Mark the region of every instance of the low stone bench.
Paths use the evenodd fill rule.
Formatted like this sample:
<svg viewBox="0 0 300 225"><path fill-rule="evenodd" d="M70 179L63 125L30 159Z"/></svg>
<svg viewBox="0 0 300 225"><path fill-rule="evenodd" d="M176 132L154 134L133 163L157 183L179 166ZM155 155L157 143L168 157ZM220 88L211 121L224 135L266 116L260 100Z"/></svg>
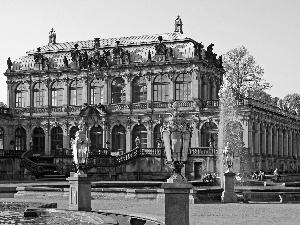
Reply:
<svg viewBox="0 0 300 225"><path fill-rule="evenodd" d="M300 201L300 192L258 192L246 191L242 193L243 195L243 202L245 203L249 203L249 201L258 200L262 201L266 200L269 201L273 201L277 202L284 203L292 201ZM255 195L256 197L256 198L254 197Z"/></svg>

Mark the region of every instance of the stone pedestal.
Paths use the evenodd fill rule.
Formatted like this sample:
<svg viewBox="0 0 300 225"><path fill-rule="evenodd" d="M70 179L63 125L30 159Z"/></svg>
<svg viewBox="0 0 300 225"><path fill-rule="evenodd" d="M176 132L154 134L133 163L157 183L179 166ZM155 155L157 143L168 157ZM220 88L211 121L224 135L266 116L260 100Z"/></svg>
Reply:
<svg viewBox="0 0 300 225"><path fill-rule="evenodd" d="M91 179L87 177L86 173L82 175L75 174L71 174L71 177L67 178L70 184L69 203L69 210L84 211L91 211Z"/></svg>
<svg viewBox="0 0 300 225"><path fill-rule="evenodd" d="M192 187L192 185L186 182L187 183L172 181L168 180L168 182L161 185L164 190L165 196L165 225L189 225L189 196L190 190Z"/></svg>
<svg viewBox="0 0 300 225"><path fill-rule="evenodd" d="M224 172L224 191L222 193L221 199L223 203L236 203L237 201L237 197L234 190L234 183L235 173L230 172L226 172L225 174Z"/></svg>

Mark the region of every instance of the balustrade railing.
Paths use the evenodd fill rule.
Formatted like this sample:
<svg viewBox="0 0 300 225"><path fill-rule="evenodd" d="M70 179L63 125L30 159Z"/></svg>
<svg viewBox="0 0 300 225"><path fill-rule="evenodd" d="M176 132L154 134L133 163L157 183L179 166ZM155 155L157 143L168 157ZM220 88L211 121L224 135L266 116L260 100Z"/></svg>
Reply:
<svg viewBox="0 0 300 225"><path fill-rule="evenodd" d="M215 148L209 147L199 147L195 148L190 148L189 154L192 155L216 155L217 150Z"/></svg>
<svg viewBox="0 0 300 225"><path fill-rule="evenodd" d="M205 107L219 107L219 100L205 100L207 101L202 101L202 106Z"/></svg>
<svg viewBox="0 0 300 225"><path fill-rule="evenodd" d="M97 149L90 149L89 154L90 156L105 155L109 155L109 150L106 148L101 148Z"/></svg>
<svg viewBox="0 0 300 225"><path fill-rule="evenodd" d="M133 103L132 105L132 109L147 109L147 103Z"/></svg>
<svg viewBox="0 0 300 225"><path fill-rule="evenodd" d="M21 156L25 151L17 150L0 150L0 157L16 158L20 158Z"/></svg>
<svg viewBox="0 0 300 225"><path fill-rule="evenodd" d="M193 107L194 102L192 101L177 101L179 107Z"/></svg>
<svg viewBox="0 0 300 225"><path fill-rule="evenodd" d="M61 149L57 149L53 151L55 157L56 156L72 156L73 154L71 147L70 149L68 148L59 148Z"/></svg>
<svg viewBox="0 0 300 225"><path fill-rule="evenodd" d="M153 102L152 106L153 104L153 108L168 108L169 106L169 102Z"/></svg>
<svg viewBox="0 0 300 225"><path fill-rule="evenodd" d="M164 154L164 149L162 148L144 148L140 150L140 153L143 157L143 155L158 156L163 156Z"/></svg>
<svg viewBox="0 0 300 225"><path fill-rule="evenodd" d="M129 109L129 105L125 104L113 104L115 105L110 105L110 110L113 111L119 111L127 109Z"/></svg>

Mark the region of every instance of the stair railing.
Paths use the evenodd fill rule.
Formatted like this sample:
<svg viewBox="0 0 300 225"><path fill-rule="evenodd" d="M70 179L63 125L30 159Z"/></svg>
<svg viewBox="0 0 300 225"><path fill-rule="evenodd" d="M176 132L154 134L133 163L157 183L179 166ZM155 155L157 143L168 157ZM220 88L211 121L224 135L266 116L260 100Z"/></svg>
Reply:
<svg viewBox="0 0 300 225"><path fill-rule="evenodd" d="M33 153L34 153L32 149L29 150L25 152L21 155L22 162L25 168L31 172L35 175L40 175L43 171L43 166L41 166L31 160L30 161L30 157L32 157Z"/></svg>

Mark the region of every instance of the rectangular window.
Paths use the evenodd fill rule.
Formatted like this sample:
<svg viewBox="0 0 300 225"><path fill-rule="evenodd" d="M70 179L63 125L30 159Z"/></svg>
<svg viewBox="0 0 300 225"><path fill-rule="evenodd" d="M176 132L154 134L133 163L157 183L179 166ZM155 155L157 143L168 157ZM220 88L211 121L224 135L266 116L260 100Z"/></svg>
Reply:
<svg viewBox="0 0 300 225"><path fill-rule="evenodd" d="M22 93L17 93L16 96L16 107L25 107L25 94L27 93L20 92Z"/></svg>
<svg viewBox="0 0 300 225"><path fill-rule="evenodd" d="M57 93L58 95L57 91L52 91L52 106L57 106Z"/></svg>
<svg viewBox="0 0 300 225"><path fill-rule="evenodd" d="M35 92L34 93L34 106L39 107L45 106L44 105L44 91L42 90L43 91Z"/></svg>
<svg viewBox="0 0 300 225"><path fill-rule="evenodd" d="M103 104L103 88L95 88L91 90L91 104L99 104L99 103Z"/></svg>

